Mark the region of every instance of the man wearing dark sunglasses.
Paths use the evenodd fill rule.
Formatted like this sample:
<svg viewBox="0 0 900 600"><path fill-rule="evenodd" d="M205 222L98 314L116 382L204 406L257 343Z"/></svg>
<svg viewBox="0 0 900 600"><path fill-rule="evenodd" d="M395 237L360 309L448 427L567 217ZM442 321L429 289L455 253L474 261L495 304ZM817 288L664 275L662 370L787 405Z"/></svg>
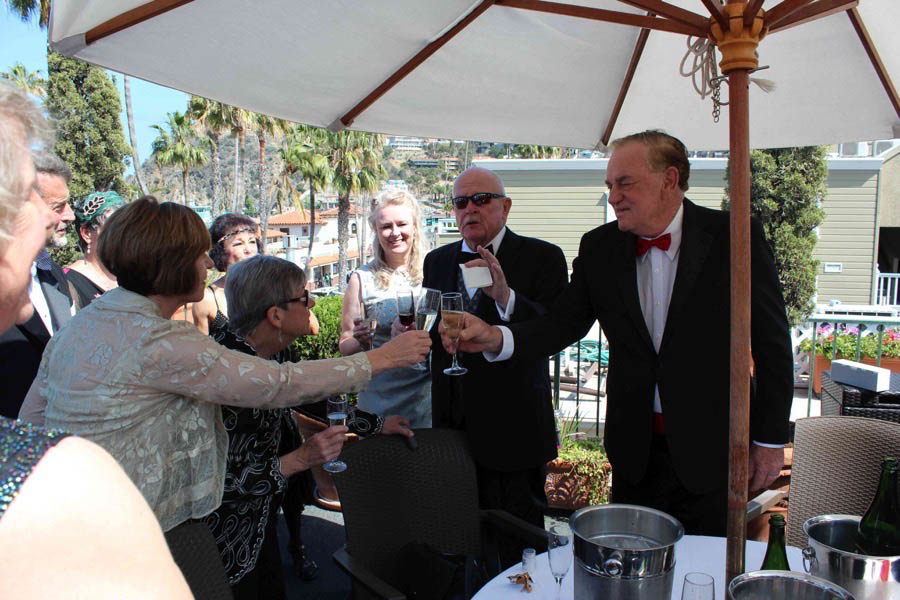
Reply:
<svg viewBox="0 0 900 600"><path fill-rule="evenodd" d="M453 427L466 431L478 468L481 507L502 508L543 528L543 516L539 503L545 502L542 470L546 462L556 457L556 437L552 411L547 358L514 360L504 363L489 363L479 354L460 354L460 363L469 373L453 377L442 374L451 358L439 341L438 326L433 326L432 395L434 427ZM465 309L492 324L523 321L545 313L549 304L561 293L567 282L567 267L562 249L542 240L520 236L505 226L512 204L499 177L487 169L472 166L456 179L453 190L453 213L463 239L429 252L424 261L424 286L447 292L462 292ZM465 289L459 264L489 267L493 282L490 287ZM522 550L511 545L507 552L511 561L518 561Z"/></svg>

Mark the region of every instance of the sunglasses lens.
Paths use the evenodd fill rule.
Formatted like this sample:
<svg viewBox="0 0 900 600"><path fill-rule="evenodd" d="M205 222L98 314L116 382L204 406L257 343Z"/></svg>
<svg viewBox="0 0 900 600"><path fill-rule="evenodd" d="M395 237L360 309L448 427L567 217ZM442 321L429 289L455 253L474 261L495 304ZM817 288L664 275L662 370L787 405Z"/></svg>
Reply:
<svg viewBox="0 0 900 600"><path fill-rule="evenodd" d="M455 197L452 201L456 209L461 210L465 209L469 201L469 197L463 196L459 197Z"/></svg>

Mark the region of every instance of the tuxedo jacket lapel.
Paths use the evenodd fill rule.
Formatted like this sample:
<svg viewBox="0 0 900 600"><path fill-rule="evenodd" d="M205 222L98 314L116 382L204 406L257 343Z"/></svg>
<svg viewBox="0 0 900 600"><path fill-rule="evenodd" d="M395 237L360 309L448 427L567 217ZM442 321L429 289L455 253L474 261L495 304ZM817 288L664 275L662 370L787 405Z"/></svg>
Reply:
<svg viewBox="0 0 900 600"><path fill-rule="evenodd" d="M48 306L53 324L56 330L63 326L71 317L71 306L69 297L61 292L56 285L48 281L41 279L41 288L47 301Z"/></svg>
<svg viewBox="0 0 900 600"><path fill-rule="evenodd" d="M698 277L707 258L713 241L713 236L701 220L701 216L693 203L685 198L681 246L679 252L677 272L666 318L666 326L660 348L664 347L670 335L669 323L677 323L686 303L693 293Z"/></svg>
<svg viewBox="0 0 900 600"><path fill-rule="evenodd" d="M641 339L651 350L655 350L641 310L637 286L637 278L634 234L624 233L621 237L615 252L616 274L627 312L634 324L635 328L639 333Z"/></svg>

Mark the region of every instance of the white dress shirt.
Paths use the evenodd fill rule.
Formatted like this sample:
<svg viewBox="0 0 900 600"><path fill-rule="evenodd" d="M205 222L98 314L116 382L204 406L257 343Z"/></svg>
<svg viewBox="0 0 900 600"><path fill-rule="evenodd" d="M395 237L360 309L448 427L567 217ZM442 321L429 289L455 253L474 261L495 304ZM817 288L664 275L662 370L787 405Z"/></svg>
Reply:
<svg viewBox="0 0 900 600"><path fill-rule="evenodd" d="M42 288L41 283L37 275L37 268L35 263L32 263L31 270L31 280L29 288L29 297L36 313L38 314L51 336L55 333L52 323L52 320L48 304Z"/></svg>

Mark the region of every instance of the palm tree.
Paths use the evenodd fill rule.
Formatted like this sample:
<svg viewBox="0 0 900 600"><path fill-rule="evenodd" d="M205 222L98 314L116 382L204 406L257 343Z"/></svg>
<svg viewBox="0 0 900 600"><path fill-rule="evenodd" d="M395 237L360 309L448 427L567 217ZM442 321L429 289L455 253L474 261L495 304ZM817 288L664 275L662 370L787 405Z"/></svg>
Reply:
<svg viewBox="0 0 900 600"><path fill-rule="evenodd" d="M328 186L332 172L327 158L329 134L323 129L305 125L298 125L287 139L285 146L288 150L282 157L286 164L300 173L306 182L309 190L309 203L310 207L309 218L310 225L309 242L305 269L307 277L311 275L310 266L315 235L316 205L316 193L323 190Z"/></svg>
<svg viewBox="0 0 900 600"><path fill-rule="evenodd" d="M6 72L0 73L0 78L10 81L26 93L42 98L46 95L46 81L41 75L41 71L37 71L29 72L22 63L17 62Z"/></svg>
<svg viewBox="0 0 900 600"><path fill-rule="evenodd" d="M20 17L23 22L30 22L35 12L38 11L39 17L39 24L42 29L46 29L49 23L50 7L50 0L6 0L8 10Z"/></svg>
<svg viewBox="0 0 900 600"><path fill-rule="evenodd" d="M177 166L182 169L183 185L183 204L188 205L187 185L188 175L191 168L205 165L210 161L205 149L209 142L199 141L195 138L190 113L167 113L168 122L166 129L157 125L152 125L159 133L152 146L152 155L159 166Z"/></svg>
<svg viewBox="0 0 900 600"><path fill-rule="evenodd" d="M228 120L232 135L235 141L234 178L232 208L233 213L242 212L243 203L240 202L242 194L246 194L245 175L245 160L244 143L252 112L238 107L229 107Z"/></svg>
<svg viewBox="0 0 900 600"><path fill-rule="evenodd" d="M221 177L218 147L221 134L230 130L230 121L233 108L225 104L197 96L192 96L189 102L189 111L199 133L209 139L212 158L211 162L212 174L212 189L211 214L213 218L217 217L219 206L219 186Z"/></svg>
<svg viewBox="0 0 900 600"><path fill-rule="evenodd" d="M258 113L251 113L250 124L258 139L259 149L258 188L260 194L259 203L259 215L261 229L264 235L267 230L270 208L268 190L265 184L265 150L269 136L280 137L290 132L292 124L285 120Z"/></svg>
<svg viewBox="0 0 900 600"><path fill-rule="evenodd" d="M148 195L147 188L143 181L141 173L141 163L139 159L136 135L135 131L132 107L130 84L130 77L124 74L123 81L127 122L131 152L135 175L135 177L142 195Z"/></svg>
<svg viewBox="0 0 900 600"><path fill-rule="evenodd" d="M384 136L345 130L328 135L328 154L332 172L332 185L338 196L338 219L339 269L338 280L339 290L346 288L345 274L347 269L347 243L349 236L350 195L364 191L375 192L378 187L378 182L386 175L380 159Z"/></svg>

